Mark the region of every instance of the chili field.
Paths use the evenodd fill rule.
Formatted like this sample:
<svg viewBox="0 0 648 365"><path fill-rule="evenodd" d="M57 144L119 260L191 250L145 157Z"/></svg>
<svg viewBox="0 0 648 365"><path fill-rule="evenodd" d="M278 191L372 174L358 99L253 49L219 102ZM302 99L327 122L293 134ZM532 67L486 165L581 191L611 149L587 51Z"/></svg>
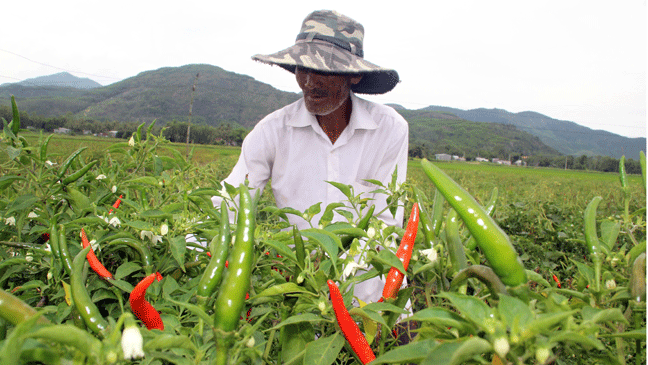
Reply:
<svg viewBox="0 0 648 365"><path fill-rule="evenodd" d="M304 211L276 207L269 188L260 196L243 186L220 185L235 163L239 149L196 145L188 155L185 144L172 144L142 125L129 141L97 138L37 135L21 131L16 117L4 125L0 168L0 364L367 364L645 364L646 360L646 197L645 176L626 176L622 163L618 174L610 174L465 163L441 163L411 159L406 183L377 182L376 199L387 199L389 210L402 205L407 213L403 228L385 226L365 196L354 194L352 187L334 183L349 199L325 207L318 203ZM407 285L390 284L379 298L367 303L353 299L352 286L378 276L407 278ZM299 230L287 222L290 214L309 221L312 228ZM211 197L220 196L222 203L215 207Z"/></svg>

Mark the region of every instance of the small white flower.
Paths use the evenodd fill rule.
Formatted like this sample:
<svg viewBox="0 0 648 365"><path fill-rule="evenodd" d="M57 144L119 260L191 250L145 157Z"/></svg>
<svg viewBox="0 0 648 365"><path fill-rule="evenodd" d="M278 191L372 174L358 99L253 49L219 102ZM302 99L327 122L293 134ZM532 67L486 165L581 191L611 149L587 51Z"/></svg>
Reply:
<svg viewBox="0 0 648 365"><path fill-rule="evenodd" d="M168 232L169 228L167 224L162 224L160 229L161 233L162 236L166 235Z"/></svg>
<svg viewBox="0 0 648 365"><path fill-rule="evenodd" d="M92 246L93 251L97 251L100 250L100 247L95 238L88 243Z"/></svg>
<svg viewBox="0 0 648 365"><path fill-rule="evenodd" d="M429 261L433 263L437 261L438 257L437 255L437 251L433 248L431 248L429 249L422 250L420 251L421 255L422 255L426 256Z"/></svg>
<svg viewBox="0 0 648 365"><path fill-rule="evenodd" d="M128 142L128 145L132 147L135 145L134 136L131 136Z"/></svg>
<svg viewBox="0 0 648 365"><path fill-rule="evenodd" d="M26 254L25 259L28 263L33 261L34 258L32 254L31 253L27 253L27 256Z"/></svg>
<svg viewBox="0 0 648 365"><path fill-rule="evenodd" d="M35 212L31 212L28 214L28 218L37 218L38 216Z"/></svg>
<svg viewBox="0 0 648 365"><path fill-rule="evenodd" d="M155 244L159 242L161 243L162 241L162 236L158 235L152 235L151 240L152 243Z"/></svg>
<svg viewBox="0 0 648 365"><path fill-rule="evenodd" d="M226 199L231 200L231 197L227 191L226 187L223 184L223 186L219 192L222 197Z"/></svg>
<svg viewBox="0 0 648 365"><path fill-rule="evenodd" d="M143 241L145 237L146 238L152 239L153 233L152 231L144 230L142 232L141 230L140 237Z"/></svg>
<svg viewBox="0 0 648 365"><path fill-rule="evenodd" d="M5 219L5 225L8 225L15 226L16 221L14 216Z"/></svg>
<svg viewBox="0 0 648 365"><path fill-rule="evenodd" d="M51 245L50 247L49 243L47 243L43 246L43 250L47 252L51 252Z"/></svg>
<svg viewBox="0 0 648 365"><path fill-rule="evenodd" d="M352 275L354 275L358 268L359 269L365 269L367 268L367 264L363 263L359 264L354 261L350 261L345 267L343 273L344 278L346 278Z"/></svg>
<svg viewBox="0 0 648 365"><path fill-rule="evenodd" d="M373 238L376 234L376 232L375 228L371 227L369 227L367 231L367 234L369 238Z"/></svg>
<svg viewBox="0 0 648 365"><path fill-rule="evenodd" d="M608 290L612 290L616 288L616 283L614 279L610 279L605 282L605 285Z"/></svg>
<svg viewBox="0 0 648 365"><path fill-rule="evenodd" d="M52 166L56 165L56 163L54 163L49 160L47 160L46 163L47 165Z"/></svg>
<svg viewBox="0 0 648 365"><path fill-rule="evenodd" d="M501 358L505 358L510 349L510 346L508 341L507 338L503 337L498 337L500 338L495 339L493 343L493 347L495 351L500 357Z"/></svg>
<svg viewBox="0 0 648 365"><path fill-rule="evenodd" d="M53 276L52 272L50 271L48 271L47 276L48 281L52 280Z"/></svg>
<svg viewBox="0 0 648 365"><path fill-rule="evenodd" d="M109 224L115 226L113 227L117 227L121 225L121 221L116 217L112 217L114 218L110 219Z"/></svg>
<svg viewBox="0 0 648 365"><path fill-rule="evenodd" d="M117 189L117 187L113 185L111 191L112 189L112 193L116 193Z"/></svg>
<svg viewBox="0 0 648 365"><path fill-rule="evenodd" d="M139 329L137 326L128 326L124 328L122 335L121 342L124 358L127 360L144 357L145 355L143 351L143 339Z"/></svg>
<svg viewBox="0 0 648 365"><path fill-rule="evenodd" d="M96 179L97 180L107 179L106 178L108 177L104 174L101 174L97 176Z"/></svg>

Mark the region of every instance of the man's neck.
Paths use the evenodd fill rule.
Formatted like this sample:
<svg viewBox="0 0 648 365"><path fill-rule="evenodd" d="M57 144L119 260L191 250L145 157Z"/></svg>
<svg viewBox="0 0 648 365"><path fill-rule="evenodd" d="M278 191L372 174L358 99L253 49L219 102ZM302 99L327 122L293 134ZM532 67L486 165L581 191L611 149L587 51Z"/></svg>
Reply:
<svg viewBox="0 0 648 365"><path fill-rule="evenodd" d="M316 115L318 122L333 144L335 143L339 136L349 123L352 110L352 106L351 97L349 96L345 102L336 110L326 115Z"/></svg>

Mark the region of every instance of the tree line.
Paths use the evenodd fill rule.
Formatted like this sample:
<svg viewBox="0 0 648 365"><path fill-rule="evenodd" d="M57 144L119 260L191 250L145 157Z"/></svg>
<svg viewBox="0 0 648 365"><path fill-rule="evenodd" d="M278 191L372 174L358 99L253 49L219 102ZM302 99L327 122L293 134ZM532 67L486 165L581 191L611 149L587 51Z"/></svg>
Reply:
<svg viewBox="0 0 648 365"><path fill-rule="evenodd" d="M27 129L41 130L50 133L59 128L68 128L72 134L80 135L89 130L94 134L106 133L110 131L117 131L116 138L128 139L135 132L141 123L129 121L101 121L89 118L80 118L70 113L60 116L47 118L39 116L30 116L27 112L21 111L20 115L21 127ZM215 127L209 125L192 123L190 131L190 142L198 144L228 145L239 146L248 132L245 128L227 123L223 123ZM153 133L158 134L164 127L163 136L172 142L186 142L188 122L174 120L162 126L156 125L153 129ZM13 119L11 108L4 106L0 106L0 117L8 121Z"/></svg>

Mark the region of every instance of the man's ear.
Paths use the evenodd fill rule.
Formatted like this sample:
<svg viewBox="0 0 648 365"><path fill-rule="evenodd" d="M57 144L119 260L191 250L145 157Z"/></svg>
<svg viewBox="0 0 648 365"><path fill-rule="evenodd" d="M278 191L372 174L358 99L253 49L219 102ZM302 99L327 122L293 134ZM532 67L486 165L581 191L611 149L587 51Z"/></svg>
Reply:
<svg viewBox="0 0 648 365"><path fill-rule="evenodd" d="M351 85L355 85L359 83L361 80L363 76L364 75L359 75L355 76L352 76L350 79L350 81Z"/></svg>

